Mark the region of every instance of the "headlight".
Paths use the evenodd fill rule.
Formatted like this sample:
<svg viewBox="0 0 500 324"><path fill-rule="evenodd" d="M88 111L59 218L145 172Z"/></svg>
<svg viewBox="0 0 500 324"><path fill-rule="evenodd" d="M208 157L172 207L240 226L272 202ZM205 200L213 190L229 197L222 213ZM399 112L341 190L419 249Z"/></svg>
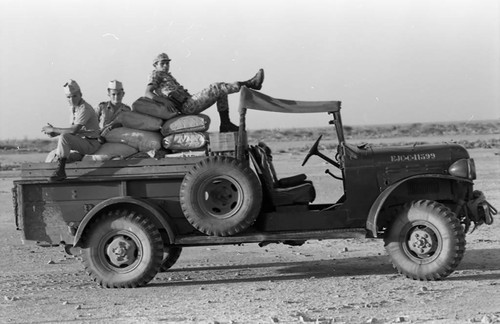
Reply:
<svg viewBox="0 0 500 324"><path fill-rule="evenodd" d="M476 173L475 164L473 159L462 159L455 162L450 166L448 170L449 174L457 177L466 178L472 180L476 179Z"/></svg>

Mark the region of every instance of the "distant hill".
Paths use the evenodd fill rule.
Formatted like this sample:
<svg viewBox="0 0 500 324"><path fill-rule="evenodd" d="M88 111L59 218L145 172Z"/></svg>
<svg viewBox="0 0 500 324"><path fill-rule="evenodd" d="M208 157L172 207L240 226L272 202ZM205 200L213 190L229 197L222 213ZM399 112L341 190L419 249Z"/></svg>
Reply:
<svg viewBox="0 0 500 324"><path fill-rule="evenodd" d="M458 138L471 135L491 135L491 138L500 140L500 120L492 120L488 121L480 121L456 123L419 123L392 125L349 126L345 125L343 126L346 139L379 139L409 137L413 138L426 137L452 136ZM330 140L334 139L335 134L332 130L332 127L305 128L256 130L249 132L249 140L254 139L265 141L301 141L315 139L322 134L324 140Z"/></svg>
<svg viewBox="0 0 500 324"><path fill-rule="evenodd" d="M469 148L478 147L500 147L500 120L490 120L488 121L479 121L448 123L419 123L391 125L352 126L344 125L344 132L347 139L381 139L405 137L409 137L416 138L420 137L445 136L453 136L459 139L461 136L470 135L491 135L490 139L483 143L472 143L466 140L459 143ZM272 142L280 141L284 142L307 141L315 140L318 136L322 134L324 140L334 140L333 127L275 129L251 130L248 132L249 142L261 141ZM14 139L12 140L0 140L0 154L2 151L35 152L48 152L55 148L55 139L26 139L18 140Z"/></svg>

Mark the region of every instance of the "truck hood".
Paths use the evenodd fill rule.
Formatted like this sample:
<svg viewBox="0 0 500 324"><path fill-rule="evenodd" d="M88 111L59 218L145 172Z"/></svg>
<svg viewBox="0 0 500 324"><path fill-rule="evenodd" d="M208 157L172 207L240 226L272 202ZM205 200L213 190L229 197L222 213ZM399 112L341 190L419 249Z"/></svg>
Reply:
<svg viewBox="0 0 500 324"><path fill-rule="evenodd" d="M422 166L429 165L440 165L445 169L454 162L460 159L468 159L469 155L466 149L459 144L447 143L441 144L421 144L393 147L381 147L365 144L356 146L352 145L346 145L346 164L352 163L354 165L359 166L368 165L372 166L376 165L380 166L385 165L389 167L393 167L422 164Z"/></svg>
<svg viewBox="0 0 500 324"><path fill-rule="evenodd" d="M456 144L431 144L394 147L380 147L368 145L360 145L356 146L348 145L345 146L345 157L344 162L345 172L352 174L363 175L363 177L368 177L372 176L377 178L379 188L384 188L394 183L410 177L423 175L430 176L451 176L458 177L469 180L475 179L475 169L474 164L467 151L463 146ZM454 170L452 175L450 168ZM464 162L456 162L460 160Z"/></svg>

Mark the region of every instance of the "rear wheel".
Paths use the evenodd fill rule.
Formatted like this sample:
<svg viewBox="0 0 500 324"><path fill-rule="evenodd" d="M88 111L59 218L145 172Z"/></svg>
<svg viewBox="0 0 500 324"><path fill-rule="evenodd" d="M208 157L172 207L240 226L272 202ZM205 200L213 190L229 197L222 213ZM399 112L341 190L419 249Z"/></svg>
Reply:
<svg viewBox="0 0 500 324"><path fill-rule="evenodd" d="M154 224L145 216L129 210L114 210L96 219L86 232L84 246L82 251L83 263L88 274L102 286L110 288L131 288L146 285L158 272L162 263L163 251L163 243L160 233Z"/></svg>
<svg viewBox="0 0 500 324"><path fill-rule="evenodd" d="M162 263L160 268L160 272L165 272L173 266L179 258L181 254L182 250L182 247L172 246L168 246L170 247L164 247L164 250Z"/></svg>
<svg viewBox="0 0 500 324"><path fill-rule="evenodd" d="M262 200L262 190L257 178L251 169L235 159L226 157L216 157L203 160L196 164L185 176L180 188L180 200L182 209L186 218L196 229L208 235L223 236L233 235L240 232L253 224L260 211Z"/></svg>
<svg viewBox="0 0 500 324"><path fill-rule="evenodd" d="M465 233L455 214L448 208L442 204L427 200L419 200L406 205L393 222L384 240L386 249L392 260L394 267L402 274L416 280L438 280L446 277L454 271L463 257L465 250Z"/></svg>

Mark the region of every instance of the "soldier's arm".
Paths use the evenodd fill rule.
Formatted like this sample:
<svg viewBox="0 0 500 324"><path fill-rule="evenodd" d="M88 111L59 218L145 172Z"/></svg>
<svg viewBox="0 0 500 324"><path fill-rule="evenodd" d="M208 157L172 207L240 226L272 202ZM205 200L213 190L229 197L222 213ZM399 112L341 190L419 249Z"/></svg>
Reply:
<svg viewBox="0 0 500 324"><path fill-rule="evenodd" d="M167 98L160 96L158 96L155 92L155 88L153 84L148 84L146 88L145 95L145 97L149 98L164 105L168 108L173 109L175 109L175 106L172 101Z"/></svg>
<svg viewBox="0 0 500 324"><path fill-rule="evenodd" d="M94 109L97 116L99 127L102 128L104 127L104 117L102 113L102 104L104 103L100 102L102 103L98 104L96 108Z"/></svg>
<svg viewBox="0 0 500 324"><path fill-rule="evenodd" d="M70 126L66 128L59 127L55 127L49 124L47 126L42 127L42 132L51 136L54 136L67 133L75 134L79 132L82 127L83 126L79 124L75 124Z"/></svg>

